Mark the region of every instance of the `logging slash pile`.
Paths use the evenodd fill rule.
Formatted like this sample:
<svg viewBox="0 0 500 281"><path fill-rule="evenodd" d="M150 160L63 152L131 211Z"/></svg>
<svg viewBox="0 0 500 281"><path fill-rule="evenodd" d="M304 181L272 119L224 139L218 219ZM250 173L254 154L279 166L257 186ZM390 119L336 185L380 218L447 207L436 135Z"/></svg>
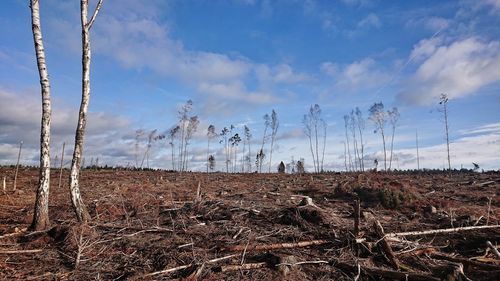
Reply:
<svg viewBox="0 0 500 281"><path fill-rule="evenodd" d="M6 189L0 193L0 279L7 280L302 280L500 280L500 225L500 173L444 172L392 173L333 173L296 175L268 174L177 173L161 171L83 170L81 176L82 194L93 219L87 224L77 225L70 205L67 182L57 189L57 172L53 171L50 204L51 229L40 232L26 232L32 217L38 170L28 168L20 170L16 190L10 188L12 169L1 167L0 178L6 177Z"/></svg>

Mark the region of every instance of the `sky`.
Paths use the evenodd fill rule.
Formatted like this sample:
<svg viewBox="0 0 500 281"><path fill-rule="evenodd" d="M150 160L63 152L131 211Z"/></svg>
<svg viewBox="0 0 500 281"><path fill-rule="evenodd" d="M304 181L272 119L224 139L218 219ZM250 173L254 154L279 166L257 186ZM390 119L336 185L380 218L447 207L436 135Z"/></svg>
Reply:
<svg viewBox="0 0 500 281"><path fill-rule="evenodd" d="M84 154L87 164L98 157L100 165L133 166L146 152L148 131L166 132L178 122L178 110L188 99L193 101L192 114L199 117L200 123L189 146L189 169L199 171L206 170L207 148L207 127L212 123L219 133L223 127L235 126L233 133L243 134L243 126L247 124L252 134L251 147L254 155L262 143L264 124L263 115L275 110L280 121L271 164L273 172L279 163L304 158L307 170L313 171L312 159L302 120L312 104L318 104L322 111L322 117L328 125L324 164L326 170L345 170L345 133L343 117L357 107L367 120L371 104L382 102L387 110L397 106L400 113L394 136L394 169L417 169L416 136L418 131L420 168L446 168L446 146L443 117L439 104L440 93L448 94L448 109L451 164L453 168L472 168L474 162L484 169L500 170L500 0L407 1L357 0L163 0L105 0L92 28L91 98ZM0 164L13 164L17 158L19 143L23 142L21 164L38 165L41 106L40 87L31 30L29 0L5 0L0 2ZM71 158L81 94L81 41L79 1L61 0L40 0L41 21L52 93L52 159L60 158L62 143L66 143L65 166ZM383 160L382 139L371 122L366 120L364 132L365 167L373 167L373 159ZM148 165L153 168L171 168L170 147L167 140L158 140L150 147ZM210 153L215 155L217 171L225 168L223 146L215 138L211 144ZM137 143L136 130L146 131ZM269 140L263 149L269 155ZM97 1L91 1L91 12Z"/></svg>

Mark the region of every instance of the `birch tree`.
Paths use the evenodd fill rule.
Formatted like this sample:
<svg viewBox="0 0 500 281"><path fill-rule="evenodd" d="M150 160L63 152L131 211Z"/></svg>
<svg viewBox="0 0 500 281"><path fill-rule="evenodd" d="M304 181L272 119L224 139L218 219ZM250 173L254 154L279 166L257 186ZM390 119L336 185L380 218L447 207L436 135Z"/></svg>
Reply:
<svg viewBox="0 0 500 281"><path fill-rule="evenodd" d="M168 131L169 143L170 147L171 145L171 154L172 170L174 171L176 170L175 163L175 141L178 136L178 134L180 130L180 126L178 125L177 125L173 127Z"/></svg>
<svg viewBox="0 0 500 281"><path fill-rule="evenodd" d="M224 127L220 133L221 139L219 142L224 144L225 159L226 165L226 173L229 173L229 156L228 139L229 129L226 127Z"/></svg>
<svg viewBox="0 0 500 281"><path fill-rule="evenodd" d="M264 121L264 132L263 136L262 143L259 153L257 155L257 160L259 160L256 164L258 163L259 174L260 173L262 172L262 168L263 160L265 156L264 149L264 145L267 138L267 131L271 123L271 119L269 115L269 114L266 113L263 117Z"/></svg>
<svg viewBox="0 0 500 281"><path fill-rule="evenodd" d="M196 116L192 116L191 118L190 116L186 129L185 139L184 158L184 170L187 170L188 166L188 148L187 148L190 143L191 139L193 135L196 131L200 121L198 117Z"/></svg>
<svg viewBox="0 0 500 281"><path fill-rule="evenodd" d="M271 115L271 120L270 124L271 132L271 142L269 158L269 173L271 172L272 160L272 156L274 144L276 137L277 132L279 127L279 121L277 115L277 114L273 108Z"/></svg>
<svg viewBox="0 0 500 281"><path fill-rule="evenodd" d="M447 95L443 93L442 93L440 97L440 101L439 104L443 107L440 111L443 115L445 127L445 134L447 149L448 170L451 170L450 152L449 139L449 134L448 117L448 113L447 104L449 100Z"/></svg>
<svg viewBox="0 0 500 281"><path fill-rule="evenodd" d="M374 133L380 133L382 138L383 145L384 159L384 170L387 171L387 157L386 146L385 133L384 131L387 120L386 112L384 110L384 106L382 102L378 102L380 103L375 103L371 106L369 110L370 114L369 119L374 123L375 127Z"/></svg>
<svg viewBox="0 0 500 281"><path fill-rule="evenodd" d="M356 121L359 133L360 139L360 158L361 170L364 171L364 147L363 136L363 132L365 128L365 121L363 118L361 110L357 107L355 109Z"/></svg>
<svg viewBox="0 0 500 281"><path fill-rule="evenodd" d="M92 16L89 21L88 16L88 12L89 0L81 0L80 4L81 10L82 45L82 98L79 111L78 122L75 137L75 143L70 173L70 185L69 183L72 204L78 221L83 222L89 221L90 217L87 211L84 203L81 197L80 190L79 177L81 161L83 153L84 138L87 119L87 113L91 94L90 79L91 48L90 39L90 31L102 5L103 0L99 0Z"/></svg>
<svg viewBox="0 0 500 281"><path fill-rule="evenodd" d="M304 132L309 139L310 148L313 160L314 169L316 173L320 172L319 147L319 142L318 137L321 135L318 131L320 126L322 122L321 114L321 110L320 105L316 104L310 107L308 114L304 115L303 120L304 128ZM312 140L314 136L314 141Z"/></svg>
<svg viewBox="0 0 500 281"><path fill-rule="evenodd" d="M209 172L210 160L210 141L217 135L215 131L215 126L213 125L209 125L207 129L207 173Z"/></svg>
<svg viewBox="0 0 500 281"><path fill-rule="evenodd" d="M248 144L248 154L245 158L245 159L248 164L249 168L248 168L251 173L252 168L251 153L251 141L252 135L250 131L250 129L246 124L244 127L244 131L245 139Z"/></svg>
<svg viewBox="0 0 500 281"><path fill-rule="evenodd" d="M350 149L350 143L348 131L350 120L349 115L344 115L344 119L345 133L347 148L348 159L348 163L349 171L353 170L352 169L352 161Z"/></svg>
<svg viewBox="0 0 500 281"><path fill-rule="evenodd" d="M51 110L50 85L48 71L45 59L45 53L42 35L40 19L39 0L31 0L30 2L32 29L35 50L41 88L42 106L41 131L40 140L40 158L39 179L36 196L33 219L30 229L35 231L47 229L50 224L48 209L49 203L50 175L50 140Z"/></svg>

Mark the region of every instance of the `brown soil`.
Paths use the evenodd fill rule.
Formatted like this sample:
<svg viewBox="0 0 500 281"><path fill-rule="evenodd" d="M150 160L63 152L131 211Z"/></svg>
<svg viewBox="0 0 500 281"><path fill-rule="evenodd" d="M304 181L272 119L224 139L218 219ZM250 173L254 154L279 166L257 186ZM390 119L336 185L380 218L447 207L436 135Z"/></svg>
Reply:
<svg viewBox="0 0 500 281"><path fill-rule="evenodd" d="M353 280L357 274L357 263L361 266L359 280L387 280L364 268L391 270L391 265L379 246L380 239L375 232L370 217L380 221L387 233L469 226L498 225L500 217L500 173L451 173L438 172L402 173L340 173L292 175L266 174L177 173L162 171L83 170L81 178L82 194L93 220L89 224L77 225L70 204L67 177L64 173L62 187L58 188L58 171L53 170L50 194L50 215L52 227L49 231L34 233L25 232L32 219L38 173L36 169L22 168L19 173L16 191L12 190L13 169L0 166L0 181L6 176L7 190L0 194L0 278L6 280L114 280L137 279L167 280L188 278L202 280ZM499 280L500 263L486 246L486 240L495 245L500 244L500 228L494 228L405 238L418 243L390 243L401 265L399 271L411 276L415 274L445 278L452 263L433 256L432 251L474 260L481 265L464 264L464 274L473 280ZM361 201L361 232L357 238L365 238L365 242L356 244L353 233L353 203L358 197ZM148 276L144 275L188 264L188 267L176 271ZM256 268L231 270L227 265L254 264ZM302 248L299 244L281 245L278 244L317 241ZM324 261L320 263L292 264L306 261ZM209 261L230 255L234 256L220 261ZM267 249L257 249L262 245L272 245ZM197 199L198 184L202 195ZM307 204L307 197L312 199L313 205ZM22 252L22 250L42 250L37 252ZM234 249L239 244L244 251ZM488 216L488 203L492 199Z"/></svg>

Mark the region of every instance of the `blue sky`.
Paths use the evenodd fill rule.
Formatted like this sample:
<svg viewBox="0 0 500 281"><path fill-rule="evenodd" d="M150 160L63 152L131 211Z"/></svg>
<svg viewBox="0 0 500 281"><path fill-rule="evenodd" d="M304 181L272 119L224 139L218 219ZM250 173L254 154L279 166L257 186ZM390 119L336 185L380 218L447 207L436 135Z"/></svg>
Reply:
<svg viewBox="0 0 500 281"><path fill-rule="evenodd" d="M206 155L206 128L213 123L219 132L224 126L236 125L239 131L245 123L252 129L254 151L261 141L263 132L263 115L275 108L280 121L276 151L273 156L273 167L283 160L305 158L308 169L312 170L309 144L302 130L302 118L312 104L319 104L328 126L325 168L340 170L344 168L344 131L343 116L358 106L368 118L368 108L375 102L383 102L387 109L397 106L401 115L395 135L395 154L400 168L416 169L415 132L419 134L421 167L442 168L446 157L443 126L437 107L439 95L443 92L449 94L450 128L452 166L471 168L474 161L487 169L500 169L500 0L467 1L295 0L267 0L163 1L105 0L92 31L92 92L85 158L100 158L100 163L125 166L135 162L135 130L140 129L165 131L176 123L176 111L188 98L194 101L194 113L200 117L201 123L190 147L190 168L204 171ZM40 103L39 86L30 24L29 1L8 0L0 2L0 164L16 161L18 141L24 141L23 163L36 165L39 134ZM64 142L71 148L80 96L81 81L79 1L41 0L41 18L53 99L53 157ZM380 136L373 133L373 124L367 121L364 135L368 167L376 157L380 160L382 148ZM153 144L149 164L154 167L169 168L170 152L167 143L163 141ZM219 170L224 166L222 145L212 144ZM145 150L147 140L141 139L140 150Z"/></svg>

